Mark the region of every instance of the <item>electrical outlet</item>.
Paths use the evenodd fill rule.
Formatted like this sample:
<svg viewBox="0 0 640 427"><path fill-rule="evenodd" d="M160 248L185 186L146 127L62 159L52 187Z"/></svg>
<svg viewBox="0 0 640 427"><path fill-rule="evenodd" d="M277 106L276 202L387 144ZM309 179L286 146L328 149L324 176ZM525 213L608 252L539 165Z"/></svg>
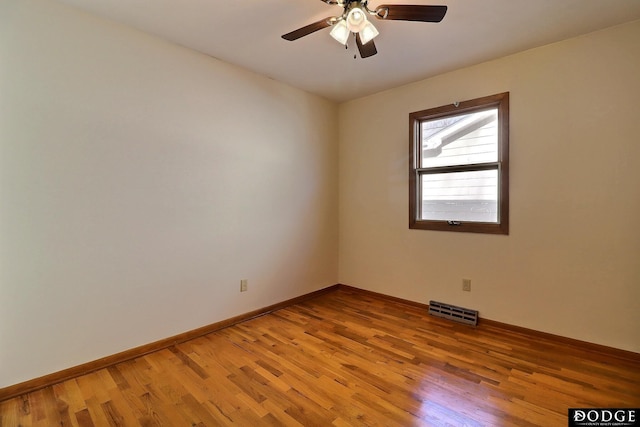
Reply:
<svg viewBox="0 0 640 427"><path fill-rule="evenodd" d="M240 291L242 292L246 292L248 289L248 279L242 279L240 285Z"/></svg>
<svg viewBox="0 0 640 427"><path fill-rule="evenodd" d="M471 290L471 280L469 279L462 279L462 290L470 292Z"/></svg>

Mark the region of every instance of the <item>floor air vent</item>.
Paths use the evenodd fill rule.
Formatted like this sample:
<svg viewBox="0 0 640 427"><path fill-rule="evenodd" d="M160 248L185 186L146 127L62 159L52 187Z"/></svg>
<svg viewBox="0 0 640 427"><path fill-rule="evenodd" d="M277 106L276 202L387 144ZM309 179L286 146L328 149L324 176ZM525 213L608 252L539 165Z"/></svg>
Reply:
<svg viewBox="0 0 640 427"><path fill-rule="evenodd" d="M478 311L455 306L434 301L429 301L429 314L462 323L476 326L478 321Z"/></svg>

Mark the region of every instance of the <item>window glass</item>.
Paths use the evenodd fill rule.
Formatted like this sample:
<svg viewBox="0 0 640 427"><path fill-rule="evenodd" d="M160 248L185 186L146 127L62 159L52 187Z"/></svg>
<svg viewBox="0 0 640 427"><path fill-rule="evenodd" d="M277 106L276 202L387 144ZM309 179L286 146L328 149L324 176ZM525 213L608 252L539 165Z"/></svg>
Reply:
<svg viewBox="0 0 640 427"><path fill-rule="evenodd" d="M498 161L498 123L497 108L491 110L460 115L452 119L447 118L443 119L426 120L421 123L422 155L422 167L429 167L492 162Z"/></svg>
<svg viewBox="0 0 640 427"><path fill-rule="evenodd" d="M422 202L420 219L425 220L491 222L496 223L498 219L498 170L483 170L479 171L427 174L422 176Z"/></svg>

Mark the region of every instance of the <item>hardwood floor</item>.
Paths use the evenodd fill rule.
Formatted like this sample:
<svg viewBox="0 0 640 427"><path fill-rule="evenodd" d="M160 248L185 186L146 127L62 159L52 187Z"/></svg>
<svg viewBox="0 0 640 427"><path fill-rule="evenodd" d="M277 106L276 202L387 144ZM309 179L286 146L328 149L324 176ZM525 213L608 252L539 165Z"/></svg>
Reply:
<svg viewBox="0 0 640 427"><path fill-rule="evenodd" d="M364 293L342 289L169 348L0 403L0 427L29 426L214 426L223 425L351 426L566 426L568 407L640 407L640 360L624 360L489 325L474 328L427 316L425 309Z"/></svg>

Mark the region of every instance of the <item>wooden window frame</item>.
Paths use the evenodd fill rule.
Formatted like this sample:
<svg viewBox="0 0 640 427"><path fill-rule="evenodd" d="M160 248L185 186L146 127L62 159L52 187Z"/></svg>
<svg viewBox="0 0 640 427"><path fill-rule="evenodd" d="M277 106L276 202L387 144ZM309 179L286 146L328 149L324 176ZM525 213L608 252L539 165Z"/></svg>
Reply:
<svg viewBox="0 0 640 427"><path fill-rule="evenodd" d="M498 94L410 113L409 118L409 228L413 229L464 232L497 234L508 235L509 231L509 91ZM422 144L421 139L421 122L429 120L440 119L465 113L476 112L493 108L497 108L498 114L498 162L474 165L470 164L432 168L441 171L453 172L474 171L486 169L496 169L498 173L498 222L466 222L420 219L421 191L421 177L424 173L425 167L421 171L420 164Z"/></svg>

